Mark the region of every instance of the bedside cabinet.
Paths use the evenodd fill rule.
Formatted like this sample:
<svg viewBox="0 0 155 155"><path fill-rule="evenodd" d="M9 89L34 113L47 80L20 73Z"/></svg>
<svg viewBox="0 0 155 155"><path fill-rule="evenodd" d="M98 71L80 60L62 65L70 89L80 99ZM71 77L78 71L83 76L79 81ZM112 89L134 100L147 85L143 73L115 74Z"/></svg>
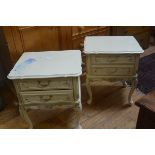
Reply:
<svg viewBox="0 0 155 155"><path fill-rule="evenodd" d="M128 98L129 105L130 104L132 103L131 97L134 90L136 86L137 77L136 72L137 72L140 54L141 53L143 52L142 48L141 48L134 37L130 36L92 36L90 37L86 37L84 43L84 52L86 55L86 66L87 70L86 73L86 83L87 89L89 96L88 104L91 104L92 100L92 96L91 87L92 84L96 84L93 82L100 81L98 82L107 81L122 81L124 86L125 85L125 81L131 81L131 89Z"/></svg>
<svg viewBox="0 0 155 155"><path fill-rule="evenodd" d="M80 112L82 108L81 101L80 77L82 72L81 65L81 52L78 50L71 50L69 51L60 51L38 52L27 52L22 55L8 76L9 79L13 80L16 89L19 102L19 110L21 115L28 124L30 128L33 128L33 124L27 113L27 109L40 108L46 109L57 108L55 107L62 108L74 108L77 115L77 120L75 124L74 129L80 127L79 122L80 116Z"/></svg>

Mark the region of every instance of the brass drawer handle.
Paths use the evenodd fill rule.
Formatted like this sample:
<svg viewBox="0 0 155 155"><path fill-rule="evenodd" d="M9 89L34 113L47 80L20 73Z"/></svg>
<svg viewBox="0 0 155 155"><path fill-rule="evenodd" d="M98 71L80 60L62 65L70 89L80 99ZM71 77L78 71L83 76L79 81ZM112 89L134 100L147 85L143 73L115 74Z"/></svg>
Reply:
<svg viewBox="0 0 155 155"><path fill-rule="evenodd" d="M46 96L41 96L41 99L46 102L50 100L52 100L50 99L54 96L50 95L51 96L48 95L44 95Z"/></svg>
<svg viewBox="0 0 155 155"><path fill-rule="evenodd" d="M118 69L116 68L110 68L112 69L109 68L105 70L102 70L106 73L113 73L117 72ZM100 73L101 71L97 69L94 69L95 74L96 73Z"/></svg>
<svg viewBox="0 0 155 155"><path fill-rule="evenodd" d="M117 60L117 57L113 57L109 56L107 60L110 62L113 62Z"/></svg>
<svg viewBox="0 0 155 155"><path fill-rule="evenodd" d="M110 73L114 73L117 72L117 68L112 68L111 70L110 68L108 72Z"/></svg>
<svg viewBox="0 0 155 155"><path fill-rule="evenodd" d="M38 81L39 86L44 87L48 86L49 85L49 81Z"/></svg>

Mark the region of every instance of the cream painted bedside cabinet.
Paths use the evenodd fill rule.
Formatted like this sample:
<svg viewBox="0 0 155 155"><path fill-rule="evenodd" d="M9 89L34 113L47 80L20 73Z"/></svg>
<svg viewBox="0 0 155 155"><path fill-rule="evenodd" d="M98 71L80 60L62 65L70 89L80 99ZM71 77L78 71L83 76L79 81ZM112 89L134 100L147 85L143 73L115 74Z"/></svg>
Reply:
<svg viewBox="0 0 155 155"><path fill-rule="evenodd" d="M143 53L143 50L133 36L89 36L85 38L84 45L84 52L86 55L86 85L89 96L88 104L91 104L92 100L92 96L91 85L96 81L122 81L124 86L125 86L126 81L130 81L131 83L131 89L129 93L128 100L129 104L131 104L134 102L130 99L136 86L137 81L137 77L136 73L138 68L140 53Z"/></svg>
<svg viewBox="0 0 155 155"><path fill-rule="evenodd" d="M14 67L11 71L8 76L9 79L13 80L16 89L19 102L19 110L21 115L28 124L30 128L33 128L33 123L28 115L27 110L33 108L53 108L57 107L62 108L74 108L77 115L77 119L73 128L80 128L79 122L81 109L82 109L81 100L80 77L82 73L81 62L81 52L78 50L70 50L66 51L59 51L37 52L27 52L22 55Z"/></svg>

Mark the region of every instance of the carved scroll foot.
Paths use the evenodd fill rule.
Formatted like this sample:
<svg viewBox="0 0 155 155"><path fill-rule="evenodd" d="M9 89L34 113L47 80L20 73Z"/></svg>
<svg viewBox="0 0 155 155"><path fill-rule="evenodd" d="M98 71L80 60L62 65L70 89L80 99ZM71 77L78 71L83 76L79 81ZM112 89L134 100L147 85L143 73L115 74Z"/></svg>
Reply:
<svg viewBox="0 0 155 155"><path fill-rule="evenodd" d="M128 100L129 105L132 105L134 103L132 99L132 95L137 85L137 78L136 78L132 80L131 83L131 88L129 93Z"/></svg>

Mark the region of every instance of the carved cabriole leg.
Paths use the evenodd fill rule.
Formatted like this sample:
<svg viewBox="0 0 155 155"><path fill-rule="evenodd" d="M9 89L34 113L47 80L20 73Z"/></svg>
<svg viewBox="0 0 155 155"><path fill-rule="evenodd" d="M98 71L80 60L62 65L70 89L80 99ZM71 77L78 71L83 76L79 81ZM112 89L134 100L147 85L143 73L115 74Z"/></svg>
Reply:
<svg viewBox="0 0 155 155"><path fill-rule="evenodd" d="M76 129L81 129L82 128L80 124L80 118L82 110L80 106L78 106L80 105L76 106L74 110L75 110L77 118L76 121L77 119L76 125Z"/></svg>
<svg viewBox="0 0 155 155"><path fill-rule="evenodd" d="M131 98L134 91L137 85L137 78L134 78L131 82L131 87L128 98L128 102L131 106L133 103L133 102L132 98Z"/></svg>
<svg viewBox="0 0 155 155"><path fill-rule="evenodd" d="M27 113L27 112L23 106L19 106L19 111L22 118L29 124L29 128L32 129L33 127L32 121L30 119Z"/></svg>
<svg viewBox="0 0 155 155"><path fill-rule="evenodd" d="M68 127L72 129L81 129L80 123L81 109L80 104L79 103L75 103L77 104L73 107L71 107L72 113L72 114L69 118L68 123Z"/></svg>
<svg viewBox="0 0 155 155"><path fill-rule="evenodd" d="M92 93L90 83L88 79L86 79L86 86L89 97L88 101L86 102L89 104L93 103L92 102Z"/></svg>

